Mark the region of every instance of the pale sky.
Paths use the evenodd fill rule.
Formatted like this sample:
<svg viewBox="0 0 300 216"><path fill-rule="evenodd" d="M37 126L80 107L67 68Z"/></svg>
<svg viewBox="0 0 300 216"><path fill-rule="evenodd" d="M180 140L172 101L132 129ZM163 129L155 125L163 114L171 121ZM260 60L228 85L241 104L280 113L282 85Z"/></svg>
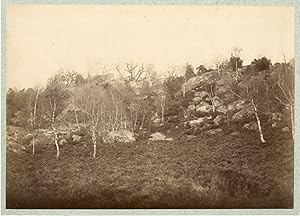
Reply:
<svg viewBox="0 0 300 216"><path fill-rule="evenodd" d="M184 65L189 62L194 66L210 63L217 56L230 57L230 53L233 47L243 48L241 56L246 64L250 63L253 59L265 56L271 59L273 63L283 61L283 51L288 59L294 58L295 39L294 7L257 7L225 6L221 7L207 6L96 6L50 6L44 5L38 6L20 5L18 6L9 6L7 12L7 87L27 88L46 83L48 78L60 69L73 69L80 73L85 74L92 65L98 62L109 67L113 65L133 61L138 63L153 64L158 73L164 73L171 65Z"/></svg>

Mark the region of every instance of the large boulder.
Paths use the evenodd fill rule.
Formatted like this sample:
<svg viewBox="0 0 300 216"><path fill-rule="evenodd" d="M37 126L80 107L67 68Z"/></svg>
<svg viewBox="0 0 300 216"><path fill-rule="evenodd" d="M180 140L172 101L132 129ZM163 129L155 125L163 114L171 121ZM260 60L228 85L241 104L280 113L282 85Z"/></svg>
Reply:
<svg viewBox="0 0 300 216"><path fill-rule="evenodd" d="M196 106L196 111L199 112L204 113L208 113L212 110L212 106L210 105L206 102L202 101L201 103Z"/></svg>
<svg viewBox="0 0 300 216"><path fill-rule="evenodd" d="M212 129L205 132L205 134L210 135L215 135L222 132L222 129L220 128L216 128L218 129Z"/></svg>
<svg viewBox="0 0 300 216"><path fill-rule="evenodd" d="M195 127L199 127L203 125L204 125L209 118L205 117L203 117L193 120L189 121L189 122L190 127L197 128Z"/></svg>
<svg viewBox="0 0 300 216"><path fill-rule="evenodd" d="M78 142L81 140L81 136L74 134L73 136L72 134L72 139L73 141Z"/></svg>
<svg viewBox="0 0 300 216"><path fill-rule="evenodd" d="M104 139L105 142L123 142L127 143L130 142L134 142L136 141L133 133L127 130L115 130L117 131L112 131L108 133Z"/></svg>
<svg viewBox="0 0 300 216"><path fill-rule="evenodd" d="M10 151L14 152L18 154L19 154L26 150L26 148L22 145L16 142L8 142L7 145L7 150Z"/></svg>
<svg viewBox="0 0 300 216"><path fill-rule="evenodd" d="M237 100L229 104L227 108L228 110L229 111L236 112L250 105L249 104L247 101L248 100L242 99L238 99L240 100Z"/></svg>
<svg viewBox="0 0 300 216"><path fill-rule="evenodd" d="M24 128L10 125L6 127L6 133L7 137L11 137L16 140L21 141L28 135L28 131L25 129Z"/></svg>
<svg viewBox="0 0 300 216"><path fill-rule="evenodd" d="M27 138L30 143L30 137L32 140L32 136L29 136L27 137L28 133L26 130L20 127L11 126L7 126L6 131L6 146L7 150L15 153L19 154L26 150L26 148L23 141L26 136ZM27 142L26 144L28 144Z"/></svg>
<svg viewBox="0 0 300 216"><path fill-rule="evenodd" d="M188 110L193 111L195 111L196 107L194 104L192 104L188 106Z"/></svg>
<svg viewBox="0 0 300 216"><path fill-rule="evenodd" d="M232 116L232 120L237 121L239 121L246 118L249 118L254 115L254 111L251 105L249 103L249 106L247 106L236 113Z"/></svg>
<svg viewBox="0 0 300 216"><path fill-rule="evenodd" d="M212 99L212 105L216 107L219 107L223 105L223 104L220 99L221 98L219 98L216 96L215 95Z"/></svg>
<svg viewBox="0 0 300 216"><path fill-rule="evenodd" d="M213 82L213 77L215 76L214 72L207 72L200 75L196 76L195 76L191 78L184 84L183 83L182 89L183 89L187 92L197 87L201 87L205 85L209 84Z"/></svg>
<svg viewBox="0 0 300 216"><path fill-rule="evenodd" d="M246 124L242 127L245 129L250 131L254 131L258 130L258 127L256 122L251 122Z"/></svg>
<svg viewBox="0 0 300 216"><path fill-rule="evenodd" d="M289 127L284 127L283 129L282 127L282 132L289 132L290 131Z"/></svg>
<svg viewBox="0 0 300 216"><path fill-rule="evenodd" d="M59 141L59 145L62 146L66 144L67 144L67 140L66 139L62 139Z"/></svg>
<svg viewBox="0 0 300 216"><path fill-rule="evenodd" d="M195 97L191 100L193 100L193 104L197 105L198 104L202 101L202 98L200 97Z"/></svg>
<svg viewBox="0 0 300 216"><path fill-rule="evenodd" d="M222 105L220 107L219 105L216 109L217 112L225 114L227 113L227 109L226 106Z"/></svg>
<svg viewBox="0 0 300 216"><path fill-rule="evenodd" d="M195 95L195 97L199 97L201 100L206 99L204 98L210 95L205 91L199 91L201 92L196 92Z"/></svg>
<svg viewBox="0 0 300 216"><path fill-rule="evenodd" d="M223 119L223 116L221 115L217 115L213 121L215 125L219 126L221 123Z"/></svg>
<svg viewBox="0 0 300 216"><path fill-rule="evenodd" d="M167 138L165 135L158 132L151 134L149 140L150 141L171 141L174 139L170 138Z"/></svg>

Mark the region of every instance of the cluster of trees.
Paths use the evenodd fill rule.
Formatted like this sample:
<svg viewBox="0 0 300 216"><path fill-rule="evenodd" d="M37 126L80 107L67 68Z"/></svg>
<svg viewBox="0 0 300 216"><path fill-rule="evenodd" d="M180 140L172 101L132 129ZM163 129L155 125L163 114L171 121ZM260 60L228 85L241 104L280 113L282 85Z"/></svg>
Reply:
<svg viewBox="0 0 300 216"><path fill-rule="evenodd" d="M189 100L185 96L185 91L182 87L191 77L216 70L219 75L227 73L243 81L227 84L232 86L233 92L236 96L247 99L253 106L261 135L261 141L264 142L260 121L260 114L271 107L270 103L279 104L283 107L289 107L292 124L294 116L294 65L287 63L272 65L270 60L265 57L254 61L243 73L239 73L243 62L239 55L240 50L236 50L228 60L215 60L216 69L208 69L201 65L195 69L191 65L187 64L184 70L177 73L175 68L171 69L166 77L160 78L155 72L152 65L139 65L132 62L115 67L121 79L113 79L107 74L84 77L74 71L60 71L49 79L46 86L19 90L10 88L7 92L7 124L26 128L32 132L33 155L35 151L35 138L39 130L43 128L51 129L53 134L58 158L59 154L58 136L60 124L66 124L75 125L79 131L84 127L90 135L94 149L93 156L96 156L97 143L103 139L108 132L123 129L138 132L142 130L148 130L153 121L153 116L159 116L160 126L168 123L178 125L185 116ZM214 84L208 91L214 96L217 91ZM215 81L222 79L220 75ZM184 94L177 94L182 90Z"/></svg>

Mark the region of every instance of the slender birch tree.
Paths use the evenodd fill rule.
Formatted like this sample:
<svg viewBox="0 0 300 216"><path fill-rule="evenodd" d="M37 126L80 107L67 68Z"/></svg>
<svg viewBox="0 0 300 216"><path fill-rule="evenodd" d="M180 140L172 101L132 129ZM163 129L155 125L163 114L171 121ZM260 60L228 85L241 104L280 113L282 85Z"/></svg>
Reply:
<svg viewBox="0 0 300 216"><path fill-rule="evenodd" d="M56 76L50 78L46 87L45 91L46 97L48 101L48 105L49 109L48 110L48 114L53 134L54 134L54 140L56 148L56 157L59 157L60 154L58 142L57 119L58 115L62 113L67 104L67 100L69 97L69 90L65 89L61 82L59 80L58 75L54 75Z"/></svg>

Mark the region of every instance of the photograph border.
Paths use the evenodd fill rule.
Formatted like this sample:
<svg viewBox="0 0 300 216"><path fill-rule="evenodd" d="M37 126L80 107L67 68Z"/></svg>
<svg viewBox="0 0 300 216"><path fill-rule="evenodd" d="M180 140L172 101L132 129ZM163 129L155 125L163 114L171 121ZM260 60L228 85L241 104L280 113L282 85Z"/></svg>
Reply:
<svg viewBox="0 0 300 216"><path fill-rule="evenodd" d="M300 136L298 129L300 123L300 119L299 115L300 107L299 101L300 97L300 78L298 72L300 69L299 59L300 18L300 0L201 0L138 0L89 0L2 0L1 3L1 214L8 215L78 215L93 215L97 214L110 215L195 215L282 215L299 215L299 200L300 188L297 184L300 180L299 173L300 161L296 159L300 152L299 142ZM29 209L6 209L6 195L5 191L6 185L6 100L6 41L6 11L8 5L19 5L30 5L34 4L45 5L181 5L226 6L289 6L295 8L295 60L296 64L295 85L295 126L294 149L294 209L93 209Z"/></svg>

